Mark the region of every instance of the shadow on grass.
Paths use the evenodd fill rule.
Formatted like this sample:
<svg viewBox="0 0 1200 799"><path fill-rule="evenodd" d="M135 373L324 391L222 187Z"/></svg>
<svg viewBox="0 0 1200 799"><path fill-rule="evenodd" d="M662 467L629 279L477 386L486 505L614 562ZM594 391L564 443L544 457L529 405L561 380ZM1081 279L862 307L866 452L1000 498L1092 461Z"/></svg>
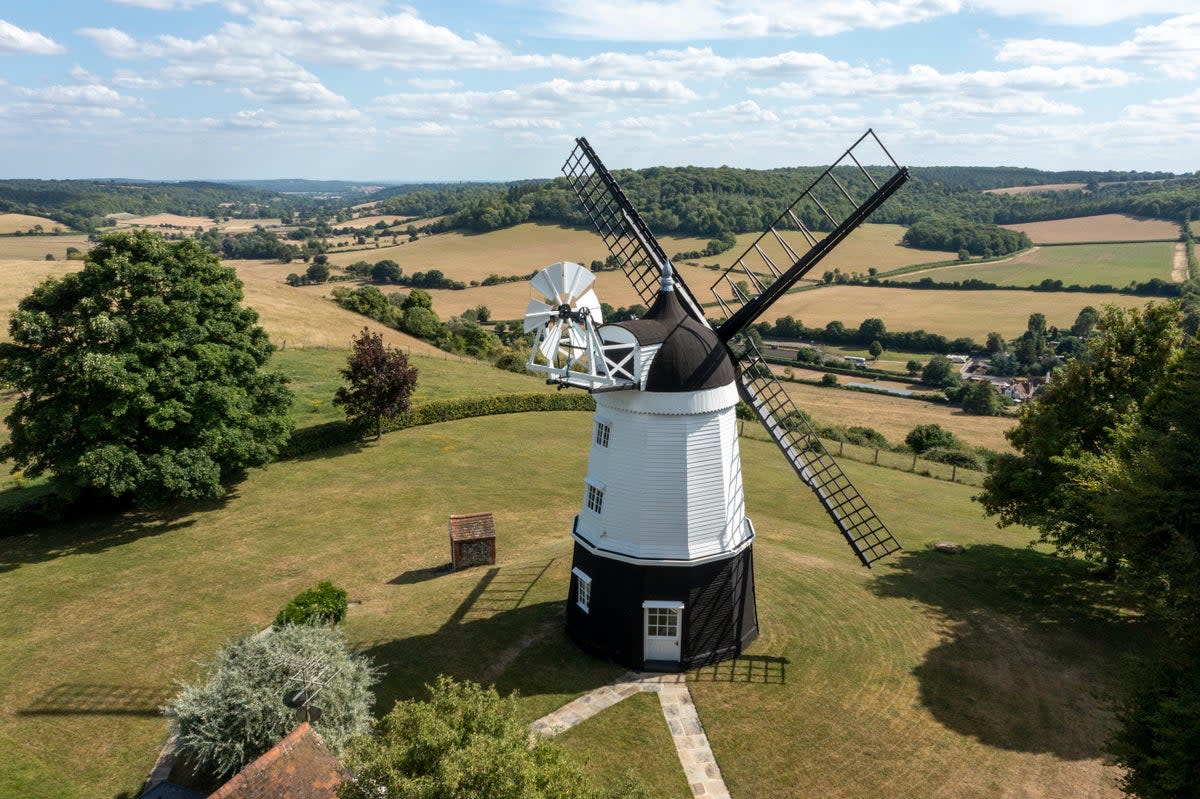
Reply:
<svg viewBox="0 0 1200 799"><path fill-rule="evenodd" d="M554 564L550 562L487 568L439 630L431 634L368 642L356 647L382 670L376 690L376 714L386 713L396 701L426 698L425 686L442 674L495 686L503 695L516 690L523 696L546 694L578 695L609 683L623 672L621 668L583 653L565 636L565 600L524 604L536 583Z"/></svg>
<svg viewBox="0 0 1200 799"><path fill-rule="evenodd" d="M52 687L39 696L28 706L18 711L18 715L26 716L41 715L60 716L77 715L132 716L161 717L160 707L171 697L171 687L106 684L62 683Z"/></svg>
<svg viewBox="0 0 1200 799"><path fill-rule="evenodd" d="M48 561L61 557L80 554L96 554L141 539L189 527L195 523L195 515L219 509L238 497L237 487L229 487L222 496L202 501L175 503L152 511L101 509L95 516L64 521L42 530L22 535L0 538L0 573L11 571L23 565Z"/></svg>
<svg viewBox="0 0 1200 799"><path fill-rule="evenodd" d="M453 566L449 562L438 566L409 570L398 575L387 583L391 585L408 585L415 584L453 573Z"/></svg>
<svg viewBox="0 0 1200 799"><path fill-rule="evenodd" d="M1103 757L1111 723L1108 698L1118 679L1123 654L1147 642L1151 630L1128 609L1134 604L1120 585L1093 579L1084 563L1031 550L994 545L976 545L957 557L930 550L907 552L871 584L879 596L922 602L945 625L943 641L926 653L924 662L915 668L922 702L939 722L986 745L1016 751L1051 754L1070 760Z"/></svg>
<svg viewBox="0 0 1200 799"><path fill-rule="evenodd" d="M687 681L700 682L718 682L786 685L786 668L790 661L786 657L759 655L743 655L736 658L701 667L687 673Z"/></svg>

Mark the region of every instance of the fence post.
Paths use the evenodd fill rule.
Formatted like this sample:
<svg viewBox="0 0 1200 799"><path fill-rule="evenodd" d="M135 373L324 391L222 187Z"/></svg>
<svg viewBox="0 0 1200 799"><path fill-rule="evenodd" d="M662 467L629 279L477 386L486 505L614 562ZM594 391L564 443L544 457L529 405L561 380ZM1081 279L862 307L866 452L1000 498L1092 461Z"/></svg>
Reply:
<svg viewBox="0 0 1200 799"><path fill-rule="evenodd" d="M874 464L878 466L878 461L879 449L875 447L874 454Z"/></svg>
<svg viewBox="0 0 1200 799"><path fill-rule="evenodd" d="M844 441L839 441L839 457L843 455L844 455Z"/></svg>
<svg viewBox="0 0 1200 799"><path fill-rule="evenodd" d="M914 453L912 462L912 466L910 470L911 471L915 472L918 457L916 453Z"/></svg>
<svg viewBox="0 0 1200 799"><path fill-rule="evenodd" d="M952 464L952 476L951 478L952 482L956 482L956 474L957 468L956 464Z"/></svg>

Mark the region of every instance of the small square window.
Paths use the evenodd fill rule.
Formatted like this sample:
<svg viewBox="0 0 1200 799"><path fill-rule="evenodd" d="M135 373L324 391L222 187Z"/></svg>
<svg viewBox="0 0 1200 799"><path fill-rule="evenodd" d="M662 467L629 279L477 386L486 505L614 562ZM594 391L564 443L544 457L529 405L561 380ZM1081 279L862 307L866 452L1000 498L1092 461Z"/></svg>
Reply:
<svg viewBox="0 0 1200 799"><path fill-rule="evenodd" d="M587 489L587 493L586 504L587 508L597 514L602 512L604 494L603 490L593 485L588 484Z"/></svg>
<svg viewBox="0 0 1200 799"><path fill-rule="evenodd" d="M604 422L597 421L596 426L595 443L600 446L608 448L611 430L610 425Z"/></svg>

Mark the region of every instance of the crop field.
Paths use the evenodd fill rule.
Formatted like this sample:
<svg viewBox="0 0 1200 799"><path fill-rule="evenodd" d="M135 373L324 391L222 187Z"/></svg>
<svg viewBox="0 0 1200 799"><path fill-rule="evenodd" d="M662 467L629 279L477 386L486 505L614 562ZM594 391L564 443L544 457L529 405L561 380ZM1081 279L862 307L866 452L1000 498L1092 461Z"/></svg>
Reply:
<svg viewBox="0 0 1200 799"><path fill-rule="evenodd" d="M1106 243L1037 247L1003 260L987 263L957 265L906 274L893 278L899 282L915 282L926 277L942 282L976 279L1001 285L1022 287L1040 284L1044 279L1060 280L1066 285L1089 285L1104 284L1120 288L1132 282L1145 282L1153 278L1169 281L1171 277L1175 246L1174 242L1139 242L1135 243Z"/></svg>
<svg viewBox="0 0 1200 799"><path fill-rule="evenodd" d="M902 331L922 329L952 338L968 336L982 343L989 331L998 331L1011 340L1025 330L1029 315L1037 311L1045 314L1048 324L1063 327L1073 323L1079 311L1088 304L1098 308L1108 303L1127 308L1145 306L1147 298L1114 294L1068 293L1064 292L913 290L836 285L786 295L772 306L766 320L771 321L789 314L811 327L822 326L831 321L841 321L848 327L856 327L866 318L881 318L889 330Z"/></svg>
<svg viewBox="0 0 1200 799"><path fill-rule="evenodd" d="M799 407L810 414L817 423L870 427L881 433L893 444L902 444L906 436L916 425L937 423L973 446L981 446L1000 451L1007 451L1011 448L1002 433L1016 424L1013 418L979 416L968 414L953 406L918 400L781 381L787 393ZM855 381L869 383L870 378L854 378L838 375L839 382Z"/></svg>
<svg viewBox="0 0 1200 799"><path fill-rule="evenodd" d="M624 669L586 656L567 641L560 625L570 568L570 518L578 511L587 446L558 446L552 459L543 456L546 442L588 441L589 414L543 413L466 420L420 428L254 471L222 501L58 526L35 536L0 539L0 603L22 610L0 617L0 796L106 797L135 789L152 764L168 728L157 709L225 639L263 628L290 597L323 578L345 587L355 603L345 625L349 639L383 668L376 709L383 713L395 699L416 696L440 672L520 691L521 717L531 720L618 676ZM748 506L758 531L757 584L761 636L739 662L695 671L689 678L699 713L733 796L972 797L983 795L1118 797L1112 768L1104 766L1102 745L1111 717L1098 697L1113 685L1120 654L1138 645L1137 631L1104 587L1089 582L1081 565L1026 548L1029 530L996 528L969 499L975 489L847 461L845 467L907 549L869 572L858 566L810 493L802 489L773 445L742 439ZM644 743L662 748L652 706L634 703L577 728L565 742L600 776L622 773ZM446 515L479 510L495 512L500 541L498 566L444 574ZM969 547L953 559L929 548L946 537ZM655 795L677 795L678 777L666 772Z"/></svg>
<svg viewBox="0 0 1200 799"><path fill-rule="evenodd" d="M37 261L11 260L0 256L0 341L7 341L9 336L9 320L19 301L24 297L39 283L51 276L60 276L80 268L82 262L52 261Z"/></svg>
<svg viewBox="0 0 1200 799"><path fill-rule="evenodd" d="M85 251L94 245L88 242L86 234L78 233L57 235L6 237L0 238L0 261L10 260L42 260L49 253L59 260L65 260L67 256L66 249L72 247Z"/></svg>
<svg viewBox="0 0 1200 799"><path fill-rule="evenodd" d="M1035 244L1052 244L1094 242L1144 241L1158 239L1175 241L1180 235L1179 224L1158 219L1142 219L1120 214L1104 214L1100 215L1001 226L1026 233Z"/></svg>
<svg viewBox="0 0 1200 799"><path fill-rule="evenodd" d="M278 217L264 218L230 219L218 223L212 217L185 216L163 213L148 216L120 218L116 227L179 228L190 230L197 228L207 229L216 226L220 231L233 233L250 231L259 226L269 229L284 227Z"/></svg>
<svg viewBox="0 0 1200 799"><path fill-rule="evenodd" d="M52 231L56 228L67 229L63 223L44 217L18 213L0 213L0 234L8 234L18 232L23 232L33 229L40 224L46 232Z"/></svg>

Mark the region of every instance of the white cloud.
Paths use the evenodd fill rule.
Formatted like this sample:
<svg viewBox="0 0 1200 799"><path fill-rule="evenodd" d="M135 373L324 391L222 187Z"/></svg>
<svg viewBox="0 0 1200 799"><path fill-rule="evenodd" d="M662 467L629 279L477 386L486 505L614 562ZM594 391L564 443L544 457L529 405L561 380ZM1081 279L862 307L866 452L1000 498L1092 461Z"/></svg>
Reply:
<svg viewBox="0 0 1200 799"><path fill-rule="evenodd" d="M562 123L557 119L508 117L494 120L487 123L487 127L498 130L519 130L523 131L536 130L557 130L562 128Z"/></svg>
<svg viewBox="0 0 1200 799"><path fill-rule="evenodd" d="M691 114L691 118L718 122L743 124L750 123L778 122L779 118L773 111L761 108L754 100L747 100L721 108L705 110Z"/></svg>
<svg viewBox="0 0 1200 799"><path fill-rule="evenodd" d="M39 33L25 30L0 18L0 53L47 55L60 53L65 51L64 47L51 39Z"/></svg>
<svg viewBox="0 0 1200 799"><path fill-rule="evenodd" d="M449 79L432 79L410 78L407 82L416 88L424 90L435 91L455 89L462 85L460 81Z"/></svg>
<svg viewBox="0 0 1200 799"><path fill-rule="evenodd" d="M91 39L104 54L114 58L125 59L138 57L141 49L137 41L131 36L115 28L83 28L78 31L79 34Z"/></svg>
<svg viewBox="0 0 1200 799"><path fill-rule="evenodd" d="M1196 11L1200 5L1194 0L1090 0L1084 3L1073 0L968 0L970 7L1001 16L1027 16L1049 23L1065 25L1101 25L1146 16Z"/></svg>
<svg viewBox="0 0 1200 799"><path fill-rule="evenodd" d="M641 41L679 41L700 39L751 38L770 36L827 36L857 29L884 29L958 12L961 0L820 0L804 3L758 0L736 3L725 0L597 0L589 3L547 4L547 12L559 16L552 26L557 32L578 38Z"/></svg>
<svg viewBox="0 0 1200 799"><path fill-rule="evenodd" d="M1200 72L1200 12L1171 18L1158 24L1137 28L1130 38L1113 45L1089 45L1076 42L1038 38L1034 39L1015 39L1006 41L997 54L997 59L1004 62L1054 64L1085 62L1141 64L1156 67L1169 77L1179 79L1194 79Z"/></svg>
<svg viewBox="0 0 1200 799"><path fill-rule="evenodd" d="M217 2L217 0L112 0L118 4L155 10L186 10L201 5Z"/></svg>
<svg viewBox="0 0 1200 799"><path fill-rule="evenodd" d="M750 88L748 93L766 97L807 99L816 96L837 97L931 95L961 95L976 98L998 97L1016 92L1078 90L1119 87L1128 85L1135 80L1129 73L1116 69L1085 66L1050 67L1034 66L1005 71L982 71L943 73L931 66L918 64L910 67L907 72L874 72L868 68L840 65L839 69L814 72L806 82L782 82L770 88Z"/></svg>

